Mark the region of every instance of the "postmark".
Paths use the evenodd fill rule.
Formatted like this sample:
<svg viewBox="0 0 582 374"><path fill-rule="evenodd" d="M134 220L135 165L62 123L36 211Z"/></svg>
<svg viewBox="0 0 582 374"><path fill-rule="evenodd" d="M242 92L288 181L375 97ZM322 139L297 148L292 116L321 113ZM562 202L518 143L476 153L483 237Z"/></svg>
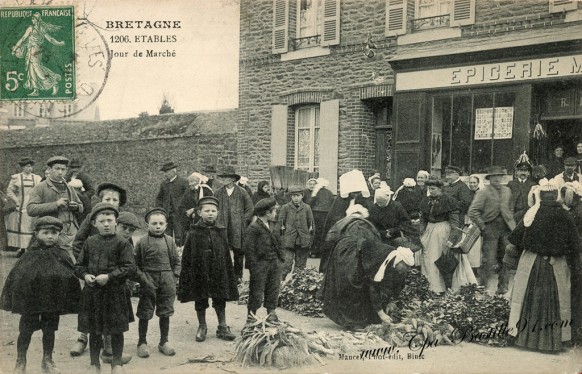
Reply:
<svg viewBox="0 0 582 374"><path fill-rule="evenodd" d="M73 100L76 96L75 25L75 13L72 5L62 7L34 7L0 8L1 61L0 66L0 99L4 101L37 100Z"/></svg>
<svg viewBox="0 0 582 374"><path fill-rule="evenodd" d="M86 110L94 110L98 103L98 99L105 87L111 66L111 53L106 38L100 33L100 27L90 20L90 14L85 13L86 9L92 9L86 6L77 7L67 4L59 6L46 6L42 7L26 6L11 8L19 10L25 9L35 11L39 9L73 9L72 30L74 30L74 36L72 45L74 53L70 56L74 67L74 73L70 76L65 74L63 70L56 69L57 73L66 75L65 88L71 87L70 83L74 82L72 89L74 93L72 97L56 97L52 95L52 91L45 91L43 96L15 95L10 99L5 99L3 95L1 99L12 102L16 110L44 120L61 119L75 116ZM4 38L0 36L0 65L3 65L6 48ZM9 53L13 52L10 45ZM59 86L57 92L61 91Z"/></svg>

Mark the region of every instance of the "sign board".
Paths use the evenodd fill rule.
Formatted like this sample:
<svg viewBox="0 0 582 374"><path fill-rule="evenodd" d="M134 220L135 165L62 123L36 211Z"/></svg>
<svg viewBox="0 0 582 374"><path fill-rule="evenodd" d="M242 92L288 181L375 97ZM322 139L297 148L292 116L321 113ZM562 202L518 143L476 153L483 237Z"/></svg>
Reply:
<svg viewBox="0 0 582 374"><path fill-rule="evenodd" d="M480 108L476 109L475 122L475 132L474 139L477 140L504 139L512 139L513 117L513 107L497 107L495 108Z"/></svg>
<svg viewBox="0 0 582 374"><path fill-rule="evenodd" d="M403 91L438 88L451 88L482 84L511 83L536 79L551 78L560 78L574 76L582 76L582 54L575 55L507 62L472 65L421 71L396 73L396 91Z"/></svg>

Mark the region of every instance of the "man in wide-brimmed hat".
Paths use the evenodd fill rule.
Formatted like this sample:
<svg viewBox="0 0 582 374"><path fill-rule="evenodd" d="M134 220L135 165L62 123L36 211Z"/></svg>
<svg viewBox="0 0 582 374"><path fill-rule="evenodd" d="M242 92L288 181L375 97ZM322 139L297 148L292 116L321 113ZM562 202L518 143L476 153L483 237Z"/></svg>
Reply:
<svg viewBox="0 0 582 374"><path fill-rule="evenodd" d="M219 201L219 208L220 210L217 223L222 225L227 228L228 243L234 255L234 271L238 281L242 282L244 259L244 255L242 249L244 233L247 227L250 223L253 215L253 204L251 198L245 190L241 187L235 184L241 177L232 166L227 166L217 175L223 186L218 189L214 195Z"/></svg>
<svg viewBox="0 0 582 374"><path fill-rule="evenodd" d="M482 285L486 286L493 273L500 268L498 261L498 253L503 257L507 241L507 237L516 226L513 214L513 208L511 204L511 191L508 187L501 184L503 179L507 174L503 168L496 166L492 166L485 178L489 180L490 184L477 192L469 209L468 214L472 222L476 224L481 230L483 238L483 243L484 263L481 267L481 279ZM497 294L505 294L507 291L507 285L508 281L505 270L501 268L497 289Z"/></svg>
<svg viewBox="0 0 582 374"><path fill-rule="evenodd" d="M161 184L156 199L156 206L161 207L167 212L168 216L166 234L170 236L174 237L176 243L179 247L183 245L183 231L180 222L180 215L179 208L182 197L189 187L188 181L177 174L178 165L171 161L164 163L160 169L164 174L165 179Z"/></svg>
<svg viewBox="0 0 582 374"><path fill-rule="evenodd" d="M514 212L514 218L516 222L519 222L523 217L529 208L528 201L528 194L533 186L538 185L530 178L532 167L530 163L526 161L522 161L517 163L515 167L515 178L511 181L509 181L507 185L510 189L512 193L512 198L511 202Z"/></svg>

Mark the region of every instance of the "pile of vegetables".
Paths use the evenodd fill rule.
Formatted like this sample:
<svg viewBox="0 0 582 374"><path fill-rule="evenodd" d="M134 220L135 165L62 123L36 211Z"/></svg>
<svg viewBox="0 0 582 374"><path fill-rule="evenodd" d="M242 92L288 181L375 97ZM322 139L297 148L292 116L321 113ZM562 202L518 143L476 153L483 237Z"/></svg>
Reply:
<svg viewBox="0 0 582 374"><path fill-rule="evenodd" d="M391 304L387 314L399 323L385 326L381 328L371 326L371 330L391 343L399 346L400 335L410 337L403 342L407 345L412 335L416 335L418 341L439 339L439 344L448 344L462 342L474 342L497 346L507 346L507 331L503 328L508 319L510 308L508 300L501 296L489 296L483 288L476 285L465 286L456 292L447 292L442 296L437 296L430 291L427 279L416 270L410 270L406 279L406 285L398 299Z"/></svg>
<svg viewBox="0 0 582 374"><path fill-rule="evenodd" d="M241 336L236 339L235 360L239 362L244 366L255 366L274 367L281 369L312 364L318 362L323 364L323 358L329 357L338 358L340 354L349 355L359 355L366 350L373 350L385 347L389 347L387 342L371 332L361 332L319 333L315 331L307 333L284 322L269 322L266 315L252 323L247 323L242 330Z"/></svg>
<svg viewBox="0 0 582 374"><path fill-rule="evenodd" d="M244 366L264 366L281 368L295 367L310 364L320 360L320 356L313 352L318 349L326 349L315 344L310 344L310 341L302 331L284 322L269 322L266 316L258 319L253 323L247 323L243 328L241 332L241 336L236 339L235 360L239 362Z"/></svg>
<svg viewBox="0 0 582 374"><path fill-rule="evenodd" d="M279 306L283 308L297 313L304 316L321 318L325 316L322 311L323 303L317 297L317 293L320 288L323 281L323 275L313 268L298 269L292 273L292 278L281 287L279 299Z"/></svg>

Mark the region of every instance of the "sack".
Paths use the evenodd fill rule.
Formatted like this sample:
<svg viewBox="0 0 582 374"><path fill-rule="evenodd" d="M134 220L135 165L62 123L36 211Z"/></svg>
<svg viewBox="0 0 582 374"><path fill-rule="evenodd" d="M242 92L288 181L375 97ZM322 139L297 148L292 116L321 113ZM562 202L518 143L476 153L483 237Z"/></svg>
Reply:
<svg viewBox="0 0 582 374"><path fill-rule="evenodd" d="M437 267L443 276L448 275L452 276L452 275L459 263L459 262L452 251L448 251L447 253L443 253L434 263Z"/></svg>
<svg viewBox="0 0 582 374"><path fill-rule="evenodd" d="M465 254L469 253L471 249L481 234L481 231L478 226L473 223L471 223L468 227L463 230L458 228L454 228L463 232L460 240L455 244L451 248L452 252L459 253Z"/></svg>

